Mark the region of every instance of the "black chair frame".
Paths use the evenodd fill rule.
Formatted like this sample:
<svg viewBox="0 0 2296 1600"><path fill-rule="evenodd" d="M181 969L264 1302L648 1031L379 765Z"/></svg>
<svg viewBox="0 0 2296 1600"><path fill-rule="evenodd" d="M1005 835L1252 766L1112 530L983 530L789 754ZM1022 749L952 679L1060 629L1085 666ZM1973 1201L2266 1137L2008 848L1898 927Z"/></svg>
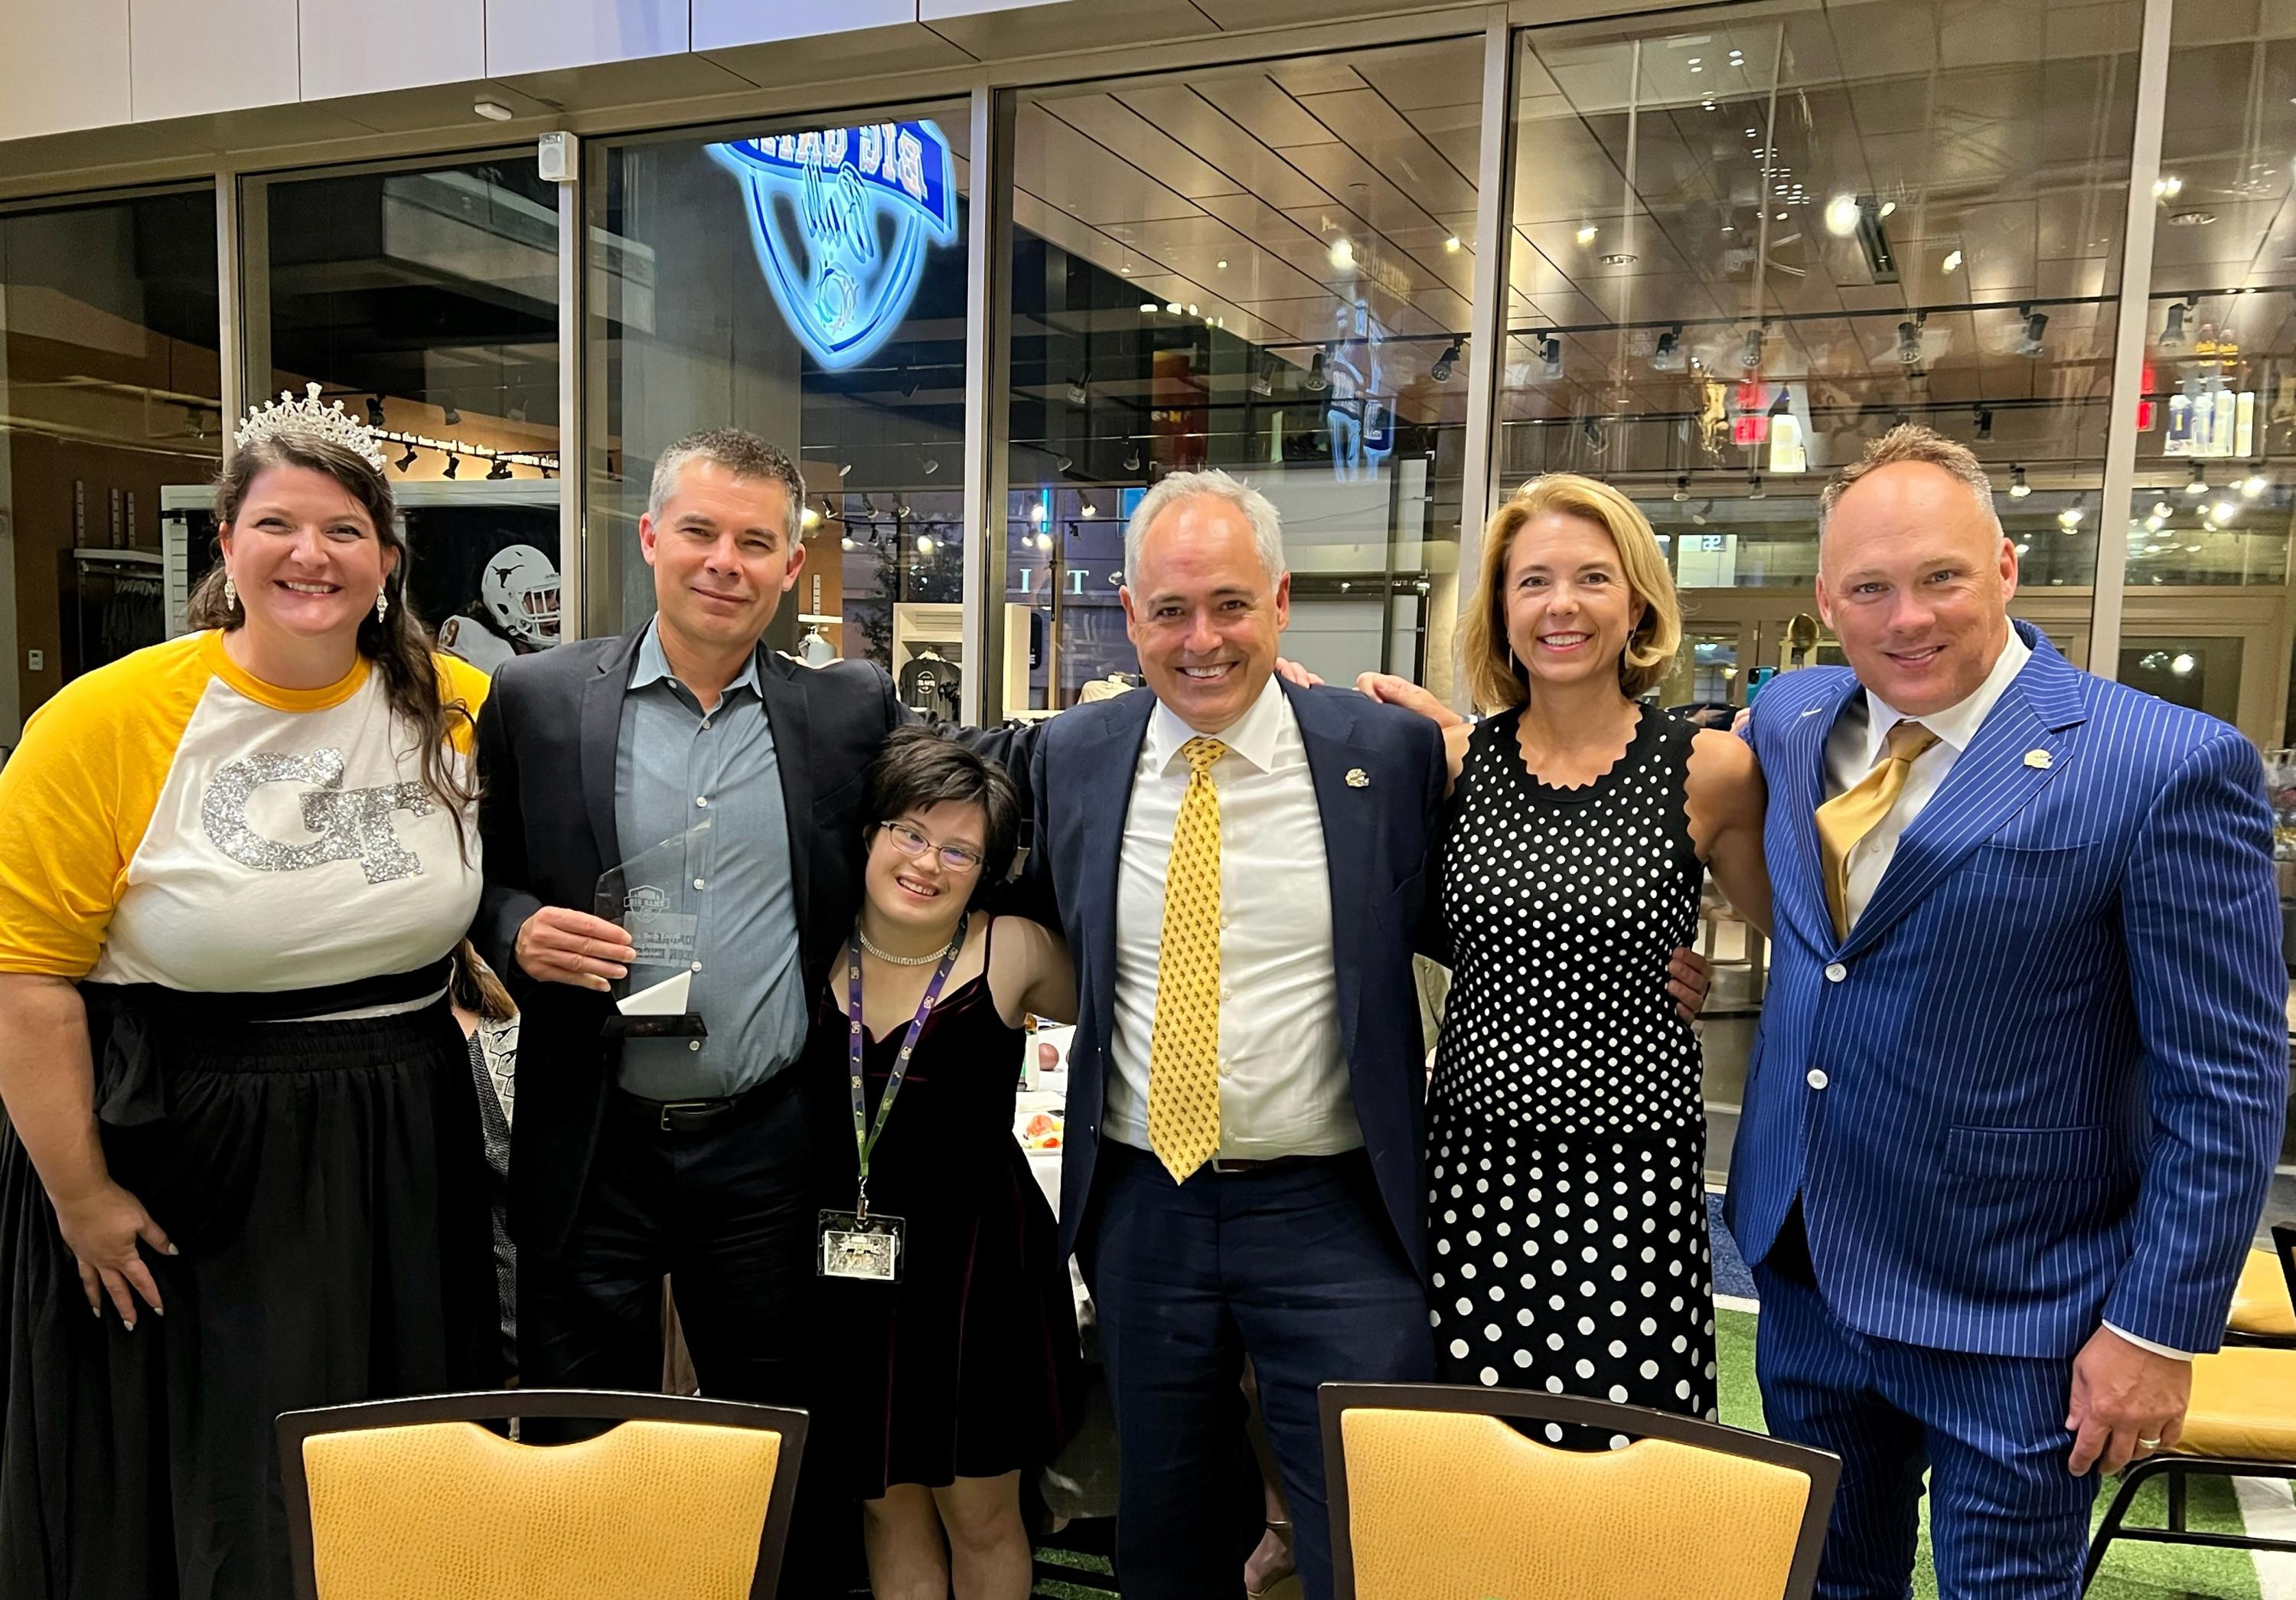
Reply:
<svg viewBox="0 0 2296 1600"><path fill-rule="evenodd" d="M2122 1539L2258 1552L2296 1553L2296 1540L2256 1535L2195 1532L2186 1527L2187 1487L2192 1477L2238 1477L2276 1478L2296 1484L2296 1463L2169 1453L2144 1458L2126 1467L2118 1489L2092 1538L2083 1571L2083 1589L2092 1582L2113 1541ZM2166 1528L2129 1527L2124 1520L2138 1489L2155 1476L2167 1477ZM2270 1230L2292 1307L2296 1309L2296 1225L2275 1224ZM2296 1340L2275 1336L2226 1333L2226 1345L2296 1350Z"/></svg>
<svg viewBox="0 0 2296 1600"><path fill-rule="evenodd" d="M2296 1463L2232 1457L2168 1455L2147 1456L2125 1469L2118 1489L2091 1542L2083 1573L2084 1592L2094 1579L2112 1543L2119 1539L2259 1552L2296 1553L2296 1539L2192 1530L2186 1527L2186 1485L2192 1477L2236 1477L2276 1478L2296 1484ZM2124 1518L2138 1489L2154 1476L2168 1476L2168 1526L2160 1529L2126 1525Z"/></svg>
<svg viewBox="0 0 2296 1600"><path fill-rule="evenodd" d="M1808 1477L1809 1493L1782 1600L1811 1600L1841 1469L1841 1460L1832 1454L1716 1423L1654 1409L1574 1396L1465 1385L1326 1383L1319 1390L1335 1600L1356 1600L1356 1580L1341 1416L1347 1410L1363 1407L1486 1415L1503 1419L1580 1427L1636 1439L1659 1439L1786 1468Z"/></svg>
<svg viewBox="0 0 2296 1600"><path fill-rule="evenodd" d="M666 1421L774 1432L783 1436L779 1457L762 1530L749 1600L773 1600L787 1543L808 1423L806 1411L723 1400L638 1392L537 1389L477 1391L376 1401L283 1413L276 1422L285 1491L296 1600L318 1600L308 1482L303 1458L304 1441L316 1435L455 1421L477 1424L539 1418L608 1422Z"/></svg>

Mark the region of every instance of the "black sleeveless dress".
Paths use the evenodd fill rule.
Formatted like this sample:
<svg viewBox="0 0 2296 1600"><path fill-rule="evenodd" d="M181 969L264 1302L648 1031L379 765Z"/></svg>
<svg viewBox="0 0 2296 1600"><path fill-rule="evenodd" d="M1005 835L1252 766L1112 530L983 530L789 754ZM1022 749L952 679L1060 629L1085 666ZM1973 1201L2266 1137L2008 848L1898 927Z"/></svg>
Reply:
<svg viewBox="0 0 2296 1600"><path fill-rule="evenodd" d="M1593 784L1569 790L1545 785L1526 769L1518 743L1519 711L1488 719L1474 730L1452 797L1440 897L1456 964L1430 1092L1431 1320L1441 1380L1577 1394L1710 1417L1715 1405L1712 1302L1703 1177L1704 1133L1699 1044L1666 989L1670 952L1693 937L1702 873L1687 826L1686 769L1694 728L1647 707L1624 755Z"/></svg>
<svg viewBox="0 0 2296 1600"><path fill-rule="evenodd" d="M942 997L928 1020L871 1162L870 1209L905 1218L906 1260L898 1284L817 1279L821 1383L807 1443L808 1475L820 1462L844 1493L873 1499L895 1483L947 1486L956 1477L992 1477L1050 1463L1075 1429L1082 1377L1072 1292L1052 1210L1032 1177L1013 1128L1026 1033L1004 1022L991 993L984 972ZM851 1210L858 1168L851 1121L844 964L839 962L817 1004L805 1064L821 1117L817 1136L824 1209ZM873 1117L907 1029L865 1042L865 1100Z"/></svg>

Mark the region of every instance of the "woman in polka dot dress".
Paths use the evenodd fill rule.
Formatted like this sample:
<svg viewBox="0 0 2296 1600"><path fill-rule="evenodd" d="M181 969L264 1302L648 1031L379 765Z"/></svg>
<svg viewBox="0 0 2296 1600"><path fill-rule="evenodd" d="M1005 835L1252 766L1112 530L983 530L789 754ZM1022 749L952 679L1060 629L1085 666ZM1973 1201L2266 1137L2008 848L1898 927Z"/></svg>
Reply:
<svg viewBox="0 0 2296 1600"><path fill-rule="evenodd" d="M1443 1380L1568 1392L1710 1417L1716 1399L1699 1045L1667 990L1669 954L1693 937L1703 869L1709 865L1741 913L1766 926L1769 891L1761 854L1762 781L1748 747L1729 734L1700 730L1636 699L1665 677L1681 636L1672 578L1648 522L1621 494L1586 478L1552 474L1524 487L1487 529L1480 589L1464 627L1466 663L1486 721L1451 731L1454 779L1439 898L1456 970L1431 1089L1431 1320Z"/></svg>

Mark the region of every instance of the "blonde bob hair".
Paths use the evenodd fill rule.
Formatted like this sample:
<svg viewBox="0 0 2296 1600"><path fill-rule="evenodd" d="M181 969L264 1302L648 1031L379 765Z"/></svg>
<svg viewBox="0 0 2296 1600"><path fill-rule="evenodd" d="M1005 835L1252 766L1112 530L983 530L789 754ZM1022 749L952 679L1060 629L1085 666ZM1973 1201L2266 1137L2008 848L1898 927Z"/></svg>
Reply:
<svg viewBox="0 0 2296 1600"><path fill-rule="evenodd" d="M1575 474L1552 473L1532 480L1513 494L1491 518L1484 531L1478 587L1463 625L1462 652L1470 691L1479 710L1489 713L1513 708L1529 699L1528 684L1507 639L1505 581L1514 539L1529 522L1552 513L1583 517L1605 529L1616 548L1631 598L1643 611L1621 655L1619 670L1621 691L1636 699L1664 681L1682 636L1680 613L1673 577L1650 523L1630 500L1609 484Z"/></svg>

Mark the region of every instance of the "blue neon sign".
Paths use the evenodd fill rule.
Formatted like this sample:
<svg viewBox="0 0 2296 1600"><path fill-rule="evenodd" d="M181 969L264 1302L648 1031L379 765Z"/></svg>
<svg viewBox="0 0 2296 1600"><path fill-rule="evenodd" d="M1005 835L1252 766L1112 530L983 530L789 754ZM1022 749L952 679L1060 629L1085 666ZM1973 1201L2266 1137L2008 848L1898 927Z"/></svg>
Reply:
<svg viewBox="0 0 2296 1600"><path fill-rule="evenodd" d="M789 134L709 146L710 153L742 180L754 242L763 271L789 326L823 367L840 368L856 364L877 349L903 318L915 294L929 247L955 242L957 218L952 149L931 121L906 121Z"/></svg>

